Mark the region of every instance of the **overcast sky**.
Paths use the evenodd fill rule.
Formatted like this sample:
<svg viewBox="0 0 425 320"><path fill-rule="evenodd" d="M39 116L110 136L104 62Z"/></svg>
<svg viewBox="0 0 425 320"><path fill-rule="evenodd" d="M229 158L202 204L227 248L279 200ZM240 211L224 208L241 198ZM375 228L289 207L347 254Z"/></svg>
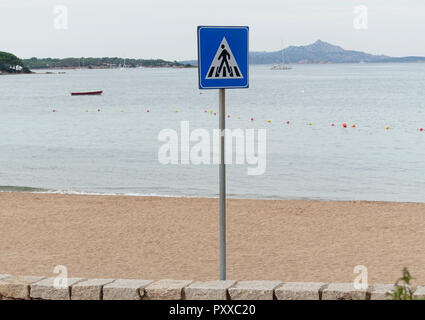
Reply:
<svg viewBox="0 0 425 320"><path fill-rule="evenodd" d="M171 60L196 59L196 25L250 25L250 51L271 51L280 50L282 38L285 46L310 44L318 39L350 49L395 56L417 55L425 56L425 0L263 0L259 1L241 0L97 0L0 0L0 51L11 52L23 58L33 57L108 56L147 58L162 58ZM54 29L55 16L54 9L56 5L65 5L68 10L68 30ZM368 29L357 30L352 24L356 16L354 8L360 5L366 5L368 12Z"/></svg>

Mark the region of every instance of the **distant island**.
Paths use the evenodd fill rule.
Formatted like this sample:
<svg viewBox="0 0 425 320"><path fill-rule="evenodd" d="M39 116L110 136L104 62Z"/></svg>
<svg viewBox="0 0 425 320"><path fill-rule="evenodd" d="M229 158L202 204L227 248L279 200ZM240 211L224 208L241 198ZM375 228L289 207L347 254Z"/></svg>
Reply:
<svg viewBox="0 0 425 320"><path fill-rule="evenodd" d="M31 72L28 67L27 68L21 59L20 59L16 56L10 53L0 51L0 74L12 74L31 73Z"/></svg>
<svg viewBox="0 0 425 320"><path fill-rule="evenodd" d="M34 57L29 59L24 59L23 62L28 68L33 69L73 69L77 68L98 69L121 68L136 68L140 67L153 68L192 68L192 65L180 63L176 61L173 62L160 59L125 59L117 57L110 57L94 58L90 57L86 58L85 57L79 58L66 58L62 59L56 58L38 58Z"/></svg>
<svg viewBox="0 0 425 320"><path fill-rule="evenodd" d="M399 62L403 63L412 62L425 62L425 57L410 56L406 57L392 57L384 55L374 55L358 51L349 50L345 50L339 46L333 45L324 41L318 40L312 44L303 46L291 46L283 49L283 53L285 58L285 63L294 64L317 64L340 63L382 63ZM249 56L250 64L277 64L282 62L282 50L279 51L271 52L250 52ZM198 65L196 60L180 61L180 63Z"/></svg>

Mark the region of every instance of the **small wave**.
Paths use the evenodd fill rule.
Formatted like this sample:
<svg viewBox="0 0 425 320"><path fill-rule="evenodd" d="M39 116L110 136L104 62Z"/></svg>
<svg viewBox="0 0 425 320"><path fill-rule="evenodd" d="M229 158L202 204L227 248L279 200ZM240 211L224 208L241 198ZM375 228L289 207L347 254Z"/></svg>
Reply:
<svg viewBox="0 0 425 320"><path fill-rule="evenodd" d="M176 198L217 198L217 196L193 195L170 194L154 193L146 193L124 192L93 192L87 191L65 190L44 190L42 191L34 191L33 193L55 194L72 195L87 195L110 196L121 196L144 197L155 197Z"/></svg>
<svg viewBox="0 0 425 320"><path fill-rule="evenodd" d="M48 190L46 189L30 187L22 186L0 186L0 192L48 192Z"/></svg>
<svg viewBox="0 0 425 320"><path fill-rule="evenodd" d="M182 198L197 198L201 197L206 198L214 198L216 197L200 196L196 196L173 194L149 193L123 192L99 192L83 191L62 189L64 190L56 189L50 189L30 187L14 186L0 186L0 192L18 192L29 193L52 194L75 195L88 195L111 196L126 196L149 197L159 197Z"/></svg>

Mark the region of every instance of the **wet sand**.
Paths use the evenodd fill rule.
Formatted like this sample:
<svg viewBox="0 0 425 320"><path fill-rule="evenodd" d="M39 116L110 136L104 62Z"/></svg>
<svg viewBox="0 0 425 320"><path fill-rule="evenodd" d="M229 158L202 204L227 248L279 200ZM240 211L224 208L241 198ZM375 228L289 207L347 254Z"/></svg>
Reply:
<svg viewBox="0 0 425 320"><path fill-rule="evenodd" d="M0 193L0 273L52 276L55 265L66 265L70 277L126 278L159 279L163 278L186 279L215 279L219 277L218 199L69 195L13 193ZM368 269L370 282L393 283L401 274L401 269L406 265L419 283L425 284L425 204L421 203L287 201L280 200L229 200L227 209L228 279L278 279L284 281L320 281L351 282L356 277L352 269L357 265L365 265Z"/></svg>

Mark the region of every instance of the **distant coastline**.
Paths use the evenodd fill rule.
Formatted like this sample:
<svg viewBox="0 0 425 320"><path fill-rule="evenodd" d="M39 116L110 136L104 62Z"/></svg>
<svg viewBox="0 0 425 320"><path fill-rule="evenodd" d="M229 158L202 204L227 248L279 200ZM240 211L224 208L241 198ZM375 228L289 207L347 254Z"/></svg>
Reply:
<svg viewBox="0 0 425 320"><path fill-rule="evenodd" d="M197 68L197 60L169 61L161 59L131 59L116 57L85 57L77 58L73 57L65 58L40 58L20 59L12 54L4 52L0 52L0 75L9 74L32 74L31 70L39 70L43 69L48 70L103 69L151 68L171 68L176 69L193 68ZM359 51L350 50L346 50L341 47L319 40L311 44L303 46L290 46L279 51L271 52L250 52L249 57L251 65L272 65L282 63L282 57L285 56L285 63L290 64L314 64L381 63L425 63L425 57L417 56L395 57L384 55L375 55Z"/></svg>
<svg viewBox="0 0 425 320"><path fill-rule="evenodd" d="M38 69L116 69L139 68L193 68L193 65L180 63L176 61L168 61L160 59L130 59L115 57L91 58L66 58L62 59L56 58L36 58L35 57L28 59L23 59L24 65L33 70Z"/></svg>
<svg viewBox="0 0 425 320"><path fill-rule="evenodd" d="M118 68L113 68L105 67L93 66L89 67L83 66L85 67L51 67L33 68L33 69L38 71L43 70L101 70L120 69ZM168 68L174 69L195 68L197 68L197 66L190 66L186 67L178 66L164 66L156 67L152 66L150 67L127 67L124 69L139 69L143 68L156 69L170 69Z"/></svg>

